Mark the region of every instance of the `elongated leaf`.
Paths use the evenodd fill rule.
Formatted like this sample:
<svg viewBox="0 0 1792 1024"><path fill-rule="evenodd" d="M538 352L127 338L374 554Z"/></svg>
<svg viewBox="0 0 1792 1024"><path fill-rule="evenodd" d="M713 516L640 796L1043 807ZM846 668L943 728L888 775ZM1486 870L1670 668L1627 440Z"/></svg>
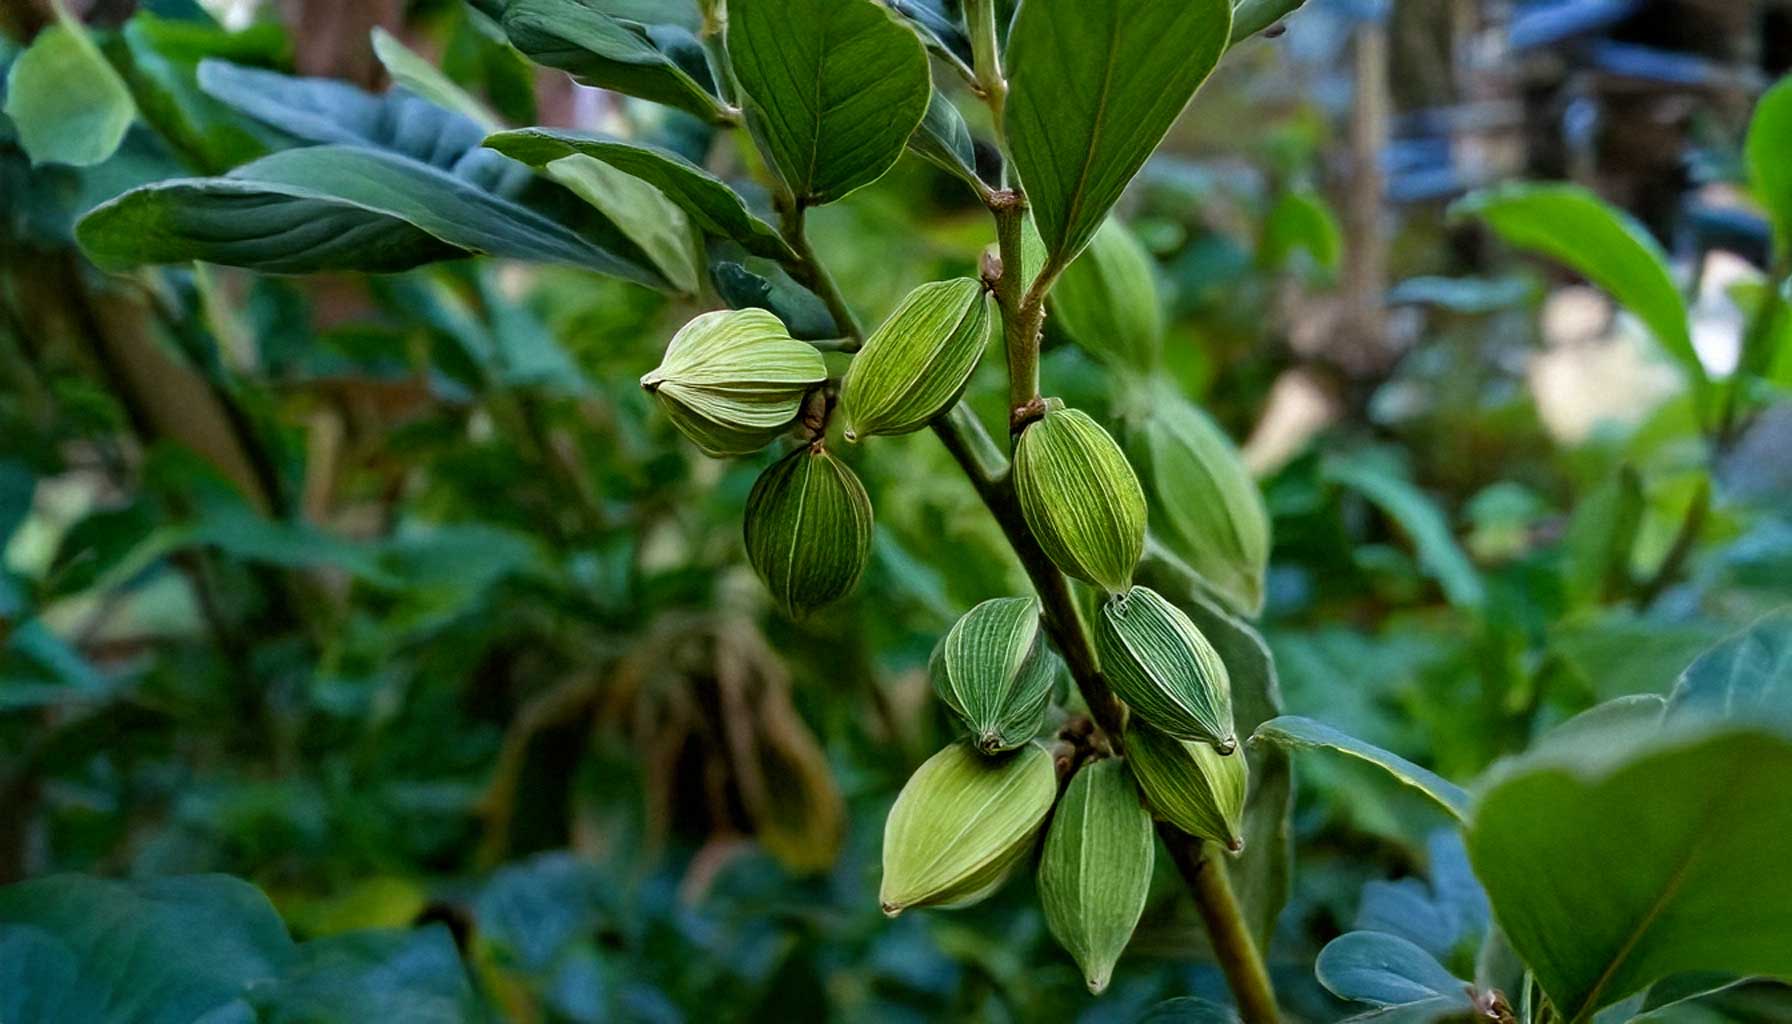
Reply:
<svg viewBox="0 0 1792 1024"><path fill-rule="evenodd" d="M1760 98L1750 125L1745 152L1750 182L1758 200L1770 211L1774 223L1776 250L1783 255L1792 253L1792 77L1782 80Z"/></svg>
<svg viewBox="0 0 1792 1024"><path fill-rule="evenodd" d="M1470 797L1465 790L1430 771L1404 758L1358 739L1317 721L1299 716L1284 716L1272 720L1259 727L1249 742L1253 747L1262 744L1281 746L1291 749L1330 749L1378 766L1402 782L1420 791L1458 819L1466 820Z"/></svg>
<svg viewBox="0 0 1792 1024"><path fill-rule="evenodd" d="M113 154L138 112L129 90L121 77L95 46L80 23L59 10L60 20L41 32L11 66L7 77L4 113L15 124L20 144L34 164L58 163L82 166L97 164Z"/></svg>
<svg viewBox="0 0 1792 1024"><path fill-rule="evenodd" d="M280 138L201 90L196 71L202 59L215 58L250 64L267 64L282 60L291 48L285 32L278 26L267 22L233 33L204 21L162 19L142 10L125 25L122 35L131 60L125 74L143 116L158 132L202 170L216 174L264 154L281 143Z"/></svg>
<svg viewBox="0 0 1792 1024"><path fill-rule="evenodd" d="M1235 45L1273 26L1305 5L1306 0L1234 0L1233 23L1230 45Z"/></svg>
<svg viewBox="0 0 1792 1024"><path fill-rule="evenodd" d="M1446 519L1433 500L1409 481L1367 457L1340 457L1327 460L1322 470L1328 479L1361 492L1397 523L1414 543L1422 570L1437 580L1452 603L1462 607L1478 607L1485 599L1485 588L1480 576L1456 540Z"/></svg>
<svg viewBox="0 0 1792 1024"><path fill-rule="evenodd" d="M1497 768L1475 803L1468 830L1468 851L1504 932L1564 1020L1576 1023L1671 973L1699 970L1792 977L1792 888L1770 881L1782 877L1785 836L1792 835L1792 739L1745 727L1712 732L1670 731L1652 743L1550 749Z"/></svg>
<svg viewBox="0 0 1792 1024"><path fill-rule="evenodd" d="M1028 0L1018 13L1007 44L1012 88L1005 113L1014 162L1048 252L1047 273L1061 271L1082 250L1127 186L1213 69L1230 40L1232 12L1229 0L1189 0L1173 4L1152 0Z"/></svg>
<svg viewBox="0 0 1792 1024"><path fill-rule="evenodd" d="M775 228L750 212L744 200L723 181L675 153L646 144L611 138L588 136L547 128L527 128L493 134L484 144L501 153L536 167L549 166L573 154L588 156L655 186L677 205L706 233L735 241L754 254L774 259L794 258Z"/></svg>
<svg viewBox="0 0 1792 1024"><path fill-rule="evenodd" d="M878 179L896 162L926 112L931 93L930 71L921 41L888 10L870 0L730 0L727 45L753 133L795 200L805 204L830 203Z"/></svg>
<svg viewBox="0 0 1792 1024"><path fill-rule="evenodd" d="M1470 1006L1466 983L1454 977L1432 954L1400 936L1371 931L1354 931L1336 938L1321 951L1314 970L1323 986L1342 999L1388 1006L1414 1003L1441 998L1452 999L1465 1009Z"/></svg>
<svg viewBox="0 0 1792 1024"><path fill-rule="evenodd" d="M1667 712L1671 719L1692 716L1725 718L1740 722L1792 719L1792 607L1765 616L1746 629L1700 656L1679 678L1670 697Z"/></svg>
<svg viewBox="0 0 1792 1024"><path fill-rule="evenodd" d="M489 132L500 128L500 120L486 106L383 28L376 26L371 35L372 45L376 56L396 84L425 100L474 121Z"/></svg>
<svg viewBox="0 0 1792 1024"><path fill-rule="evenodd" d="M1771 1024L1792 1019L1792 986L1780 982L1758 979L1744 979L1657 1005L1655 996L1667 983L1653 987L1645 1012L1631 1019L1630 1024Z"/></svg>
<svg viewBox="0 0 1792 1024"><path fill-rule="evenodd" d="M301 273L327 269L396 271L459 255L484 254L581 266L651 285L656 279L643 268L625 262L545 218L427 165L375 150L349 146L320 146L272 154L223 178L174 180L139 188L96 208L77 225L78 240L96 262L109 268L199 260L277 273Z"/></svg>
<svg viewBox="0 0 1792 1024"><path fill-rule="evenodd" d="M688 5L666 4L673 20L651 23L639 19L656 12L634 4L618 4L580 0L509 0L499 19L512 44L533 61L568 72L587 84L679 108L712 123L726 123L733 116L717 96L702 45L677 15L688 14Z"/></svg>
<svg viewBox="0 0 1792 1024"><path fill-rule="evenodd" d="M1601 287L1639 318L1671 357L1680 363L1701 395L1709 377L1693 346L1685 301L1670 272L1666 254L1643 226L1581 186L1562 184L1522 184L1498 187L1467 197L1452 208L1452 214L1480 217L1510 245L1560 261Z"/></svg>
<svg viewBox="0 0 1792 1024"><path fill-rule="evenodd" d="M969 129L958 109L944 92L935 88L921 124L909 140L909 148L924 159L966 182L980 195L988 193L988 187L977 174L975 146Z"/></svg>

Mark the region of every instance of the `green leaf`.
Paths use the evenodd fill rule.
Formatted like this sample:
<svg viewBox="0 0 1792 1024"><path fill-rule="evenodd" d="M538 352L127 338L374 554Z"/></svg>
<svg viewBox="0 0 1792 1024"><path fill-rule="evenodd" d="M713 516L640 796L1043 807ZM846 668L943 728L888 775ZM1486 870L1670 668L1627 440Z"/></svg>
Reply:
<svg viewBox="0 0 1792 1024"><path fill-rule="evenodd" d="M1342 231L1334 211L1318 193L1302 190L1293 190L1283 194L1265 219L1258 260L1261 266L1277 269L1287 269L1294 252L1304 252L1316 267L1329 272L1338 268L1342 255Z"/></svg>
<svg viewBox="0 0 1792 1024"><path fill-rule="evenodd" d="M1414 543L1422 569L1439 583L1450 602L1460 607L1477 607L1486 600L1483 580L1457 542L1444 515L1431 498L1405 478L1372 457L1358 456L1327 458L1322 471L1327 479L1360 492L1396 522Z"/></svg>
<svg viewBox="0 0 1792 1024"><path fill-rule="evenodd" d="M727 123L734 115L717 96L703 47L685 23L642 21L649 12L659 17L658 8L601 0L511 0L499 18L506 35L518 50L538 63L566 71L585 84L676 107L711 123ZM665 8L675 12L689 5L672 4Z"/></svg>
<svg viewBox="0 0 1792 1024"><path fill-rule="evenodd" d="M1774 227L1776 251L1784 258L1792 254L1792 76L1782 80L1763 94L1757 105L1749 127L1745 150L1749 181L1757 199L1769 210Z"/></svg>
<svg viewBox="0 0 1792 1024"><path fill-rule="evenodd" d="M1149 371L1160 361L1164 328L1164 312L1152 257L1127 227L1110 215L1080 255L1065 270L1050 294L1051 315L1079 346L1116 368Z"/></svg>
<svg viewBox="0 0 1792 1024"><path fill-rule="evenodd" d="M1792 719L1792 607L1768 614L1743 631L1715 646L1695 660L1679 678L1669 699L1667 713L1670 719L1692 716L1729 719L1740 722Z"/></svg>
<svg viewBox="0 0 1792 1024"><path fill-rule="evenodd" d="M585 155L653 185L678 206L707 234L734 240L756 255L773 259L792 259L793 254L776 229L750 212L744 200L725 182L675 153L647 144L618 139L582 135L549 128L528 128L497 133L484 141L488 147L532 166L545 167L572 155Z"/></svg>
<svg viewBox="0 0 1792 1024"><path fill-rule="evenodd" d="M1252 736L1249 742L1252 747L1266 744L1295 749L1330 749L1378 766L1402 782L1426 795L1459 820L1466 820L1469 804L1467 791L1430 771L1401 757L1314 720L1298 716L1282 716L1263 724Z"/></svg>
<svg viewBox="0 0 1792 1024"><path fill-rule="evenodd" d="M101 1008L98 1019L143 1024L188 1024L229 1007L248 1008L239 1001L249 985L274 979L295 957L294 947L274 909L256 888L240 880L214 875L123 882L61 874L0 889L0 925L28 925L54 938L67 952L77 971L79 991ZM59 958L62 965L53 974L29 979L30 989L43 988L33 999L75 1001L73 996L53 987L69 961Z"/></svg>
<svg viewBox="0 0 1792 1024"><path fill-rule="evenodd" d="M579 266L649 285L658 283L649 270L624 261L543 216L427 165L385 152L352 146L318 146L273 154L218 179L177 179L142 187L95 208L77 226L77 238L94 262L111 269L197 260L275 273L303 273L331 269L395 272L440 259L482 254Z"/></svg>
<svg viewBox="0 0 1792 1024"><path fill-rule="evenodd" d="M1143 1016L1135 1024L1238 1024L1239 1017L1232 1009L1197 997L1177 997L1156 1004Z"/></svg>
<svg viewBox="0 0 1792 1024"><path fill-rule="evenodd" d="M1071 780L1053 815L1038 869L1039 898L1050 932L1082 968L1088 988L1097 995L1107 987L1113 968L1126 947L1144 909L1149 894L1155 843L1151 817L1124 762L1108 759L1083 766Z"/></svg>
<svg viewBox="0 0 1792 1024"><path fill-rule="evenodd" d="M1232 32L1229 45L1234 46L1274 25L1303 6L1307 0L1234 0Z"/></svg>
<svg viewBox="0 0 1792 1024"><path fill-rule="evenodd" d="M1216 65L1231 36L1230 0L1193 0L1167 4L1154 0L1028 0L1017 15L1007 43L1011 91L1006 107L1006 126L1015 165L1049 255L1045 273L1055 276L1081 252L1129 183Z"/></svg>
<svg viewBox="0 0 1792 1024"><path fill-rule="evenodd" d="M17 924L0 924L0 1021L49 1022L56 1024L104 1024L104 1011L99 994L81 983L79 962L73 951L51 934L37 927Z"/></svg>
<svg viewBox="0 0 1792 1024"><path fill-rule="evenodd" d="M1792 888L1768 881L1782 877L1784 838L1792 833L1792 739L1748 727L1712 732L1669 734L1646 744L1558 746L1497 767L1475 803L1468 829L1469 853L1504 932L1564 1020L1574 1023L1672 973L1699 970L1792 977Z"/></svg>
<svg viewBox="0 0 1792 1024"><path fill-rule="evenodd" d="M1770 980L1742 979L1707 991L1699 992L1655 1006L1655 996L1667 983L1651 988L1649 1003L1642 1014L1631 1018L1629 1024L1771 1024L1792 1019L1792 986Z"/></svg>
<svg viewBox="0 0 1792 1024"><path fill-rule="evenodd" d="M412 932L360 932L316 940L300 946L296 960L276 985L258 987L251 996L263 1024L306 1024L323 1021L402 1021L406 1024L471 1024L484 1018L452 937L444 926L434 925Z"/></svg>
<svg viewBox="0 0 1792 1024"><path fill-rule="evenodd" d="M1685 299L1673 280L1664 250L1640 223L1581 186L1564 184L1516 184L1494 188L1467 197L1453 206L1451 215L1480 217L1510 245L1559 261L1597 284L1638 317L1672 358L1684 367L1701 402L1710 379L1693 345Z"/></svg>
<svg viewBox="0 0 1792 1024"><path fill-rule="evenodd" d="M122 34L130 58L126 76L144 119L196 166L215 174L265 154L279 144L279 138L256 123L246 122L227 105L204 92L196 77L201 60L215 58L251 64L270 64L286 59L290 46L285 33L278 25L263 23L232 33L206 22L162 19L140 10L124 27Z"/></svg>
<svg viewBox="0 0 1792 1024"><path fill-rule="evenodd" d="M957 107L943 91L935 87L921 124L909 140L908 147L922 158L966 182L981 197L991 191L977 174L974 141L967 125Z"/></svg>
<svg viewBox="0 0 1792 1024"><path fill-rule="evenodd" d="M699 273L694 242L686 216L651 183L577 153L569 153L558 159L535 165L600 212L639 248L680 294L696 294ZM502 127L497 117L428 62L380 28L374 28L373 43L376 54L397 83L440 107L462 114L490 133Z"/></svg>
<svg viewBox="0 0 1792 1024"><path fill-rule="evenodd" d="M1631 556L1645 508L1641 479L1635 468L1627 464L1581 499L1574 510L1563 540L1563 584L1571 603L1577 606L1592 604L1621 592L1628 583Z"/></svg>
<svg viewBox="0 0 1792 1024"><path fill-rule="evenodd" d="M1336 938L1321 950L1314 968L1320 984L1339 998L1383 1006L1395 1006L1438 1000L1450 1001L1459 1009L1471 1008L1467 983L1456 978L1430 953L1404 938L1376 931L1353 931Z"/></svg>
<svg viewBox="0 0 1792 1024"><path fill-rule="evenodd" d="M102 162L116 150L136 116L136 107L126 83L93 43L82 24L57 5L58 22L44 29L12 64L7 77L4 112L16 127L19 143L34 164L57 163L84 167Z"/></svg>
<svg viewBox="0 0 1792 1024"><path fill-rule="evenodd" d="M753 134L795 201L808 206L833 202L878 179L896 163L927 111L932 86L926 53L918 37L891 12L871 0L729 0L727 46Z"/></svg>

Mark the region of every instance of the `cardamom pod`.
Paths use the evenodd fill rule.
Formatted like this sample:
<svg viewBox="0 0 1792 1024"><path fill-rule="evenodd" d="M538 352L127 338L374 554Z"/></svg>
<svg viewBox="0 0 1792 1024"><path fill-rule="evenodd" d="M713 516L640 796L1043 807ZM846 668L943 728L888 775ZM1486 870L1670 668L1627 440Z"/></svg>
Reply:
<svg viewBox="0 0 1792 1024"><path fill-rule="evenodd" d="M749 560L783 610L794 620L849 593L855 586L869 558L873 519L872 507L866 491L852 470L817 443L798 448L763 471L748 496L744 525L745 544Z"/></svg>
<svg viewBox="0 0 1792 1024"><path fill-rule="evenodd" d="M969 379L985 349L991 319L990 302L981 282L968 277L922 285L912 291L873 333L853 359L842 380L838 411L844 424L844 435L848 441L879 434L892 435L916 431L954 402Z"/></svg>
<svg viewBox="0 0 1792 1024"><path fill-rule="evenodd" d="M971 742L985 755L1013 749L1032 739L1042 727L1060 664L1044 639L1039 603L1034 598L1000 598L984 601L961 617L935 647L929 666L934 691L971 733Z"/></svg>
<svg viewBox="0 0 1792 1024"><path fill-rule="evenodd" d="M1116 594L1130 586L1133 571L1142 554L1146 530L1147 510L1142 487L1118 445L1102 427L1081 411L1065 408L1059 399L1049 399L1044 416L1025 427L1015 444L1013 464L1014 487L1024 518L1046 554L1064 572Z"/></svg>
<svg viewBox="0 0 1792 1024"><path fill-rule="evenodd" d="M1101 607L1094 640L1103 673L1114 691L1136 715L1160 731L1180 739L1201 741L1215 746L1220 754L1230 754L1236 747L1228 671L1219 653L1183 611L1153 590L1137 585L1125 593L1111 597Z"/></svg>
<svg viewBox="0 0 1792 1024"><path fill-rule="evenodd" d="M813 346L791 338L780 319L762 309L708 312L693 319L674 335L659 367L640 378L643 388L654 395L677 429L708 455L717 458L754 453L789 428L798 415L807 392L827 379L826 364Z"/></svg>
<svg viewBox="0 0 1792 1024"><path fill-rule="evenodd" d="M1164 314L1151 255L1122 222L1110 216L1053 287L1050 300L1053 321L1079 346L1114 367L1150 371L1159 361L1164 330Z"/></svg>
<svg viewBox="0 0 1792 1024"><path fill-rule="evenodd" d="M1157 815L1190 835L1219 842L1235 853L1243 851L1242 820L1249 772L1244 754L1222 755L1207 744L1179 740L1135 719L1126 726L1123 739L1128 763L1147 801Z"/></svg>
<svg viewBox="0 0 1792 1024"><path fill-rule="evenodd" d="M1149 890L1154 857L1153 827L1130 772L1122 760L1108 759L1085 765L1072 779L1056 809L1046 837L1038 871L1039 896L1049 930L1082 968L1090 992L1102 993L1143 912Z"/></svg>
<svg viewBox="0 0 1792 1024"><path fill-rule="evenodd" d="M1222 599L1244 615L1253 617L1261 612L1271 537L1269 519L1260 490L1229 437L1197 406L1190 402L1170 382L1159 380L1145 390L1150 399L1125 419L1123 435L1159 516L1155 523L1157 537L1201 576Z"/></svg>
<svg viewBox="0 0 1792 1024"><path fill-rule="evenodd" d="M893 916L908 908L923 906L960 907L976 903L994 892L1025 857L1058 794L1052 756L1037 743L994 757L981 756L965 741L944 748L917 769L900 792L887 818L883 844L883 877L879 899L884 913Z"/></svg>

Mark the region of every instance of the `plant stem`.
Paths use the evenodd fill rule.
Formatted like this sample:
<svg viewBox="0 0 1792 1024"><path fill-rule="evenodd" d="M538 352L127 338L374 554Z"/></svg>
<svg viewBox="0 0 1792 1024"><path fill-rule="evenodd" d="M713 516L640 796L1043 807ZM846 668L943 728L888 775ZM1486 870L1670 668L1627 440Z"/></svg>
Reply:
<svg viewBox="0 0 1792 1024"><path fill-rule="evenodd" d="M1157 828L1177 867L1192 892L1214 948L1215 954L1237 1001L1241 1017L1248 1024L1263 1024L1280 1019L1273 987L1232 890L1223 856L1218 854L1216 844L1200 842L1162 822Z"/></svg>
<svg viewBox="0 0 1792 1024"><path fill-rule="evenodd" d="M1005 137L1003 122L1007 92L1007 84L1001 62L996 21L996 0L966 0L965 14L972 45L975 85L994 115L997 137Z"/></svg>
<svg viewBox="0 0 1792 1024"><path fill-rule="evenodd" d="M817 257L806 235L806 207L801 201L781 194L777 201L782 236L797 256L797 261L792 267L798 280L821 298L842 335L861 342L865 333L831 275ZM840 345L839 351L857 351L857 343L850 346Z"/></svg>
<svg viewBox="0 0 1792 1024"><path fill-rule="evenodd" d="M1027 212L1026 197L1017 190L1005 189L993 194L988 205L996 224L1001 268L993 283L998 305L1003 315L1004 346L1009 370L1011 427L1019 424L1020 411L1033 405L1039 396L1039 363L1040 335L1044 319L1043 277L1030 288L1026 288L1023 241Z"/></svg>

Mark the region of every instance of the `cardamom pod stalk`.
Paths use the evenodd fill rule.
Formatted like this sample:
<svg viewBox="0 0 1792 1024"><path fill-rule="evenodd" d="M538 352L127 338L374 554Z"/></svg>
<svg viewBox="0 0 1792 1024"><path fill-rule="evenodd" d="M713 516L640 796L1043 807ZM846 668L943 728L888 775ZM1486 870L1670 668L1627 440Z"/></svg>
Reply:
<svg viewBox="0 0 1792 1024"><path fill-rule="evenodd" d="M642 387L654 395L677 429L710 457L745 455L758 450L789 428L798 415L807 392L827 380L826 364L813 346L791 338L780 319L762 309L708 312L693 319L674 335L659 367L640 378Z"/></svg>
<svg viewBox="0 0 1792 1024"><path fill-rule="evenodd" d="M934 691L971 733L971 742L982 752L988 754L1014 749L1032 739L1042 727L1060 664L1044 639L1039 603L1034 598L999 598L982 602L959 619L936 646L929 664Z"/></svg>
<svg viewBox="0 0 1792 1024"><path fill-rule="evenodd" d="M1142 487L1118 445L1101 426L1081 411L1065 408L1060 400L1049 399L1045 416L1026 426L1015 443L1013 474L1016 493L1024 518L1046 554L1064 572L1116 594L1127 589L1144 546L1147 511Z"/></svg>
<svg viewBox="0 0 1792 1024"><path fill-rule="evenodd" d="M981 755L964 741L941 750L915 771L898 796L887 819L883 845L883 879L879 897L884 912L892 916L908 908L924 906L961 907L976 903L994 892L1026 856L1057 795L1056 775L1051 755L1037 743L992 758Z"/></svg>
<svg viewBox="0 0 1792 1024"><path fill-rule="evenodd" d="M1047 834L1038 871L1040 900L1050 932L1081 966L1090 992L1098 994L1107 987L1114 966L1128 943L1146 904L1154 859L1153 827L1128 767L1121 760L1107 759L1084 766L1072 779L1056 809Z"/></svg>
<svg viewBox="0 0 1792 1024"><path fill-rule="evenodd" d="M1124 739L1127 761L1150 806L1157 815L1190 835L1219 842L1235 853L1243 851L1242 818L1248 782L1248 770L1244 754L1222 755L1206 744L1179 740L1135 719L1125 727Z"/></svg>
<svg viewBox="0 0 1792 1024"><path fill-rule="evenodd" d="M1079 346L1114 367L1150 371L1160 359L1164 329L1164 316L1151 255L1123 223L1111 215L1055 284L1049 297L1053 319Z"/></svg>
<svg viewBox="0 0 1792 1024"><path fill-rule="evenodd" d="M866 491L852 470L817 443L798 448L762 472L748 496L744 526L745 546L750 561L784 612L796 620L852 591L869 559L873 519L872 507Z"/></svg>
<svg viewBox="0 0 1792 1024"><path fill-rule="evenodd" d="M1219 653L1183 611L1153 590L1137 585L1125 593L1109 598L1101 607L1094 640L1102 671L1114 692L1144 721L1175 738L1211 743L1222 754L1230 754L1236 747L1228 671Z"/></svg>
<svg viewBox="0 0 1792 1024"><path fill-rule="evenodd" d="M1193 569L1234 609L1252 618L1261 612L1271 536L1269 519L1260 490L1229 437L1201 410L1166 381L1160 380L1145 392L1150 396L1125 423L1124 437L1158 515L1155 534Z"/></svg>
<svg viewBox="0 0 1792 1024"><path fill-rule="evenodd" d="M878 434L892 435L916 431L954 402L969 379L986 347L991 316L989 299L981 282L968 277L923 285L913 290L873 333L853 359L842 381L838 412L844 424L844 436L850 441Z"/></svg>

